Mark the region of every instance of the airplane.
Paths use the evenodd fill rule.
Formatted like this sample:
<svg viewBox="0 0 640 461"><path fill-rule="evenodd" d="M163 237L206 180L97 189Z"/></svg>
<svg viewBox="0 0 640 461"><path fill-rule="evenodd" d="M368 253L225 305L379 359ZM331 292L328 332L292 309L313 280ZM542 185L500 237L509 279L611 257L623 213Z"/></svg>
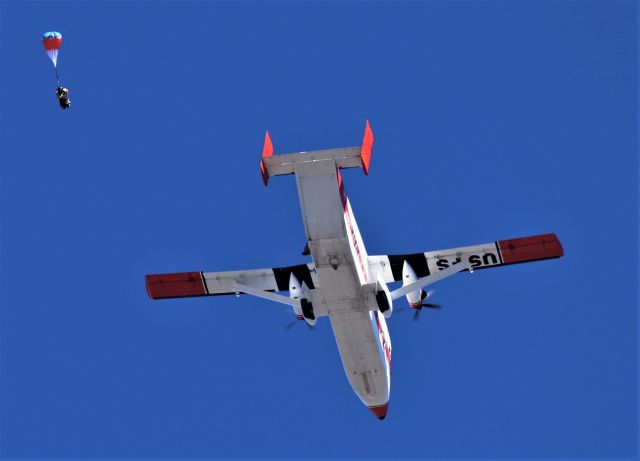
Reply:
<svg viewBox="0 0 640 461"><path fill-rule="evenodd" d="M561 257L564 249L554 233L498 241L471 246L409 254L368 256L345 189L340 170L348 168L362 168L368 176L374 137L368 120L361 146L275 155L269 131L265 135L260 168L265 187L271 177L294 173L307 242L302 255L311 255L313 262L285 267L223 272L187 272L145 275L148 296L153 299L224 295L251 295L291 306L296 318L314 326L319 317L329 317L346 375L353 389L362 402L378 419L384 419L388 411L390 388L392 346L386 321L393 313L393 301L405 296L410 307L417 315L423 307L439 307L429 302L434 291L425 291L426 287L462 271L469 271ZM402 281L402 286L392 290L387 285Z"/></svg>

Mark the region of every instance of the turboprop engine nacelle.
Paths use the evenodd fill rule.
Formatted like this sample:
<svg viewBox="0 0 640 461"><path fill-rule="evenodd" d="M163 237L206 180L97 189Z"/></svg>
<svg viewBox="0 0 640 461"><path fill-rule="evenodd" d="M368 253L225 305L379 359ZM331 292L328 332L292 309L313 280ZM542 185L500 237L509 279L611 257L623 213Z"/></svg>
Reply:
<svg viewBox="0 0 640 461"><path fill-rule="evenodd" d="M418 290L411 292L406 295L407 300L411 308L418 308L422 305L422 301L426 298L427 294L424 290L418 288ZM402 285L405 286L410 284L414 282L418 279L413 269L409 263L405 260L403 264L402 275Z"/></svg>
<svg viewBox="0 0 640 461"><path fill-rule="evenodd" d="M302 290L299 281L292 271L290 275L289 286L289 297L292 299L300 299L302 295ZM299 321L300 320L304 319L303 315L302 310L300 306L293 306L294 313Z"/></svg>
<svg viewBox="0 0 640 461"><path fill-rule="evenodd" d="M291 299L300 300L300 305L294 305L293 309L297 319L300 320L305 320L309 325L314 326L317 320L313 312L313 307L311 302L309 301L310 295L308 288L304 282L301 285L297 277L291 271L289 283L289 295Z"/></svg>

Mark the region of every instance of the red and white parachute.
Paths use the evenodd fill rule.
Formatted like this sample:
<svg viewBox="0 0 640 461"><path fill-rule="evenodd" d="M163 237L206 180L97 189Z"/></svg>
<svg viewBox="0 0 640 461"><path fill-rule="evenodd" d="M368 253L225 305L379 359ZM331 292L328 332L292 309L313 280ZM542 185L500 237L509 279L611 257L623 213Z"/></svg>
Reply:
<svg viewBox="0 0 640 461"><path fill-rule="evenodd" d="M43 34L42 39L43 44L46 52L52 61L55 67L57 67L57 63L58 51L62 43L62 35L58 32L54 31L50 31Z"/></svg>
<svg viewBox="0 0 640 461"><path fill-rule="evenodd" d="M42 41L45 51L51 60L54 66L55 74L57 83L56 94L62 109L68 109L71 104L68 94L69 93L68 88L65 88L60 85L60 80L57 65L57 61L59 49L62 43L62 34L56 31L51 31L43 34Z"/></svg>

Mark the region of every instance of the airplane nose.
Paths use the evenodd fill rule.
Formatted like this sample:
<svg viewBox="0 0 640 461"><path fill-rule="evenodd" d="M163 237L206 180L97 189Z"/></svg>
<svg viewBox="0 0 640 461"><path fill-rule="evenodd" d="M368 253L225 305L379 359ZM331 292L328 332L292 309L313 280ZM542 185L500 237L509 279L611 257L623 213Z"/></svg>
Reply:
<svg viewBox="0 0 640 461"><path fill-rule="evenodd" d="M385 404L380 406L374 406L368 407L369 409L378 419L383 420L386 416L388 409L388 403Z"/></svg>

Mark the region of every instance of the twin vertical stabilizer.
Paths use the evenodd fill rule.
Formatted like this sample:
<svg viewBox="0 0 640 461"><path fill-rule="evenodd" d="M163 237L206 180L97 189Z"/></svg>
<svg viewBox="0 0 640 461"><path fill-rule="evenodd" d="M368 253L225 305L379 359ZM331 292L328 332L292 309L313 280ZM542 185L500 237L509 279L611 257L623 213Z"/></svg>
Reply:
<svg viewBox="0 0 640 461"><path fill-rule="evenodd" d="M273 155L273 145L268 131L266 131L260 167L264 184L268 185L268 179L273 176L292 174L295 173L295 164L334 159L338 168L347 168L362 167L365 173L368 174L374 139L373 134L369 123L367 120L362 145L358 146L305 152L287 154Z"/></svg>

